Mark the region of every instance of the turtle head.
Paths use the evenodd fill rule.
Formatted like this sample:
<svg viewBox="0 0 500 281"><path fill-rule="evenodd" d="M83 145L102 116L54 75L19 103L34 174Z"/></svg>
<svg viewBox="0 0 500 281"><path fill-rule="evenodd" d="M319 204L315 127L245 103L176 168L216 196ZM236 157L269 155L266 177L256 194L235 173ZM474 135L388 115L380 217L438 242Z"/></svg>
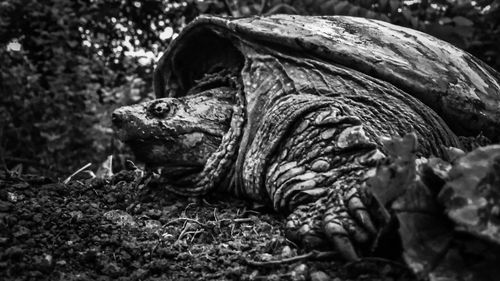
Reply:
<svg viewBox="0 0 500 281"><path fill-rule="evenodd" d="M189 187L197 184L200 176L209 164L211 157L221 148L223 138L231 129L236 97L234 88L226 87L217 87L180 98L161 98L135 105L122 107L113 112L112 121L119 139L129 145L138 160L145 163L148 169L162 169L162 177L173 183Z"/></svg>

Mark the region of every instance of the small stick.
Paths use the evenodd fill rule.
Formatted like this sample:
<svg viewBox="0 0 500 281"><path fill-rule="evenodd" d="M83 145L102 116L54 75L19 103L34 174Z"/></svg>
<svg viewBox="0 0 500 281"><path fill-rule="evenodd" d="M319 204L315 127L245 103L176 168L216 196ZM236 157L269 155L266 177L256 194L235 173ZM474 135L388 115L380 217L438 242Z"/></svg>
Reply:
<svg viewBox="0 0 500 281"><path fill-rule="evenodd" d="M320 259L332 257L338 255L338 253L337 252L329 251L326 252L314 251L309 252L309 253L293 257L275 260L267 261L262 261L246 260L247 265L258 266L270 266L283 264L288 263L292 263L298 261L312 259Z"/></svg>
<svg viewBox="0 0 500 281"><path fill-rule="evenodd" d="M228 222L238 223L253 222L253 219L251 218L237 218L233 219L223 219L218 222L223 222L230 221Z"/></svg>
<svg viewBox="0 0 500 281"><path fill-rule="evenodd" d="M64 184L68 184L69 182L72 178L73 177L90 166L91 164L92 163L87 163L86 165L76 171L63 181Z"/></svg>
<svg viewBox="0 0 500 281"><path fill-rule="evenodd" d="M164 225L166 226L172 224L179 221L183 221L186 222L186 221L195 223L203 227L207 227L207 225L200 222L196 220L191 218L182 217L171 220Z"/></svg>

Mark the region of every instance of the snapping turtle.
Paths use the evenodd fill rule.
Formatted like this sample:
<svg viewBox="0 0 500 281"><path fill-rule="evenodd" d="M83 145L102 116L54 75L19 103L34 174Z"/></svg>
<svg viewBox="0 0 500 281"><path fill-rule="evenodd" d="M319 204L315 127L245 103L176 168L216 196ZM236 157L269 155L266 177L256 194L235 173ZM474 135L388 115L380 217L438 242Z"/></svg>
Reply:
<svg viewBox="0 0 500 281"><path fill-rule="evenodd" d="M373 175L377 161L386 155L380 138L414 132L419 140L417 154L443 156L445 146L461 147L459 136L475 136L481 133L493 141L500 141L500 81L498 73L467 53L433 37L420 32L374 20L350 17L319 17L276 15L268 17L235 18L231 19L209 16L198 17L174 40L156 67L154 81L156 100L120 108L113 113L113 121L120 138L131 146L137 158L153 168L161 168L165 187L173 192L189 196L199 196L215 190L224 191L273 206L278 212L289 213L286 228L288 237L309 247L332 245L348 258L353 259L365 252L377 231L380 220L372 211L365 191L366 179Z"/></svg>

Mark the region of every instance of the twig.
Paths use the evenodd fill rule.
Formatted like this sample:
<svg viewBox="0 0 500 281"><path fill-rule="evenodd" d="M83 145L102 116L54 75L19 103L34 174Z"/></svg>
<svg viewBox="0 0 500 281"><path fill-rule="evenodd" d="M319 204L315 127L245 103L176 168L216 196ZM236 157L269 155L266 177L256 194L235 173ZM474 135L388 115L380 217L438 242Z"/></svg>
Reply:
<svg viewBox="0 0 500 281"><path fill-rule="evenodd" d="M179 236L177 240L178 241L180 240L185 236L189 234L193 234L193 236L190 242L191 243L192 243L192 239L194 239L194 236L204 231L200 229L193 231L187 231L187 228L184 229L184 230Z"/></svg>
<svg viewBox="0 0 500 281"><path fill-rule="evenodd" d="M294 242L286 238L285 237L285 241L293 246L293 247L298 248L299 248L297 244Z"/></svg>
<svg viewBox="0 0 500 281"><path fill-rule="evenodd" d="M234 219L224 219L220 221L230 221L236 223L242 223L249 222L253 222L253 219L251 218L238 218Z"/></svg>
<svg viewBox="0 0 500 281"><path fill-rule="evenodd" d="M330 251L324 252L314 250L306 254L300 255L293 257L275 260L268 261L264 261L246 260L246 264L253 266L271 266L283 264L288 263L292 263L298 261L311 259L313 260L329 258L331 257L338 256L337 252Z"/></svg>
<svg viewBox="0 0 500 281"><path fill-rule="evenodd" d="M202 230L197 230L195 231L190 231L185 233L185 235L192 234L193 234L191 238L190 243L193 243L194 238L195 240L196 235L204 231Z"/></svg>
<svg viewBox="0 0 500 281"><path fill-rule="evenodd" d="M220 222L219 221L217 214L217 208L214 208L213 215L216 222Z"/></svg>
<svg viewBox="0 0 500 281"><path fill-rule="evenodd" d="M182 221L186 222L186 221L195 223L203 227L207 227L207 225L196 220L191 218L184 217L180 217L172 220L166 223L165 226L172 224L176 222Z"/></svg>
<svg viewBox="0 0 500 281"><path fill-rule="evenodd" d="M176 242L180 240L181 240L181 239L188 230L187 220L186 222L185 220L181 231L181 232L176 241Z"/></svg>
<svg viewBox="0 0 500 281"><path fill-rule="evenodd" d="M260 215L261 213L257 211L253 210L246 210L246 209L240 214L239 215L239 216L243 216L247 214L249 214Z"/></svg>
<svg viewBox="0 0 500 281"><path fill-rule="evenodd" d="M187 209L191 206L196 204L195 203L188 203L182 213L183 216L186 216Z"/></svg>
<svg viewBox="0 0 500 281"><path fill-rule="evenodd" d="M63 181L64 184L67 184L72 178L73 177L90 166L91 164L92 163L87 163L86 165L76 171Z"/></svg>

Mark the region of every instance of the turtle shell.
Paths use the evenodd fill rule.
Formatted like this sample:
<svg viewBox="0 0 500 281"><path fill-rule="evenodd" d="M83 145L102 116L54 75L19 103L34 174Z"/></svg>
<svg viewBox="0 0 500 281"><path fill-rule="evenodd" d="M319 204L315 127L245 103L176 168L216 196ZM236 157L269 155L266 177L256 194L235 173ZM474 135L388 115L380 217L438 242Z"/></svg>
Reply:
<svg viewBox="0 0 500 281"><path fill-rule="evenodd" d="M241 70L245 86L254 84L250 67L245 67L252 55L250 49L245 47L251 44L253 50L258 49L269 51L296 58L305 58L359 72L392 85L421 101L435 111L457 135L472 136L482 134L494 141L500 141L500 75L494 70L468 53L429 35L410 29L375 20L361 18L340 16L324 16L320 17L289 15L276 15L267 17L235 18L225 18L210 16L201 16L188 25L171 44L159 62L155 72L155 93L157 97L177 97L186 95L189 89L205 74L220 68ZM245 92L247 103L251 106L258 98L254 95L261 95L262 91L249 91L246 86Z"/></svg>

